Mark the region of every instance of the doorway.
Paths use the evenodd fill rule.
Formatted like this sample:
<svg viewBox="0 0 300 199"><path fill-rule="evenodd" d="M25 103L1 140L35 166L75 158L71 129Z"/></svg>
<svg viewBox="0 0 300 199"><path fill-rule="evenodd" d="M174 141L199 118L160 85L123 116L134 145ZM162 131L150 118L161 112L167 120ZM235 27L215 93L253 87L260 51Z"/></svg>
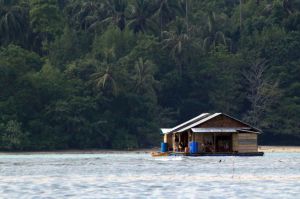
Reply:
<svg viewBox="0 0 300 199"><path fill-rule="evenodd" d="M231 134L229 135L216 135L216 152L232 152L232 136Z"/></svg>
<svg viewBox="0 0 300 199"><path fill-rule="evenodd" d="M180 134L180 144L179 142L180 146L180 151L182 152L184 151L186 147L188 147L189 140L188 136L188 132L183 132L181 133Z"/></svg>

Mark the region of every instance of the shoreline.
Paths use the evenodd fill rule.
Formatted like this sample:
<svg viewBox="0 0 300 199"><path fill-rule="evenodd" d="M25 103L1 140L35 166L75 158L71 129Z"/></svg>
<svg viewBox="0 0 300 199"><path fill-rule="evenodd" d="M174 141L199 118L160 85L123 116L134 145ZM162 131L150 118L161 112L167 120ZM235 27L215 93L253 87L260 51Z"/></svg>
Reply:
<svg viewBox="0 0 300 199"><path fill-rule="evenodd" d="M159 150L159 148L154 148L152 149L144 149L128 150L124 150L104 149L93 149L73 150L59 150L39 151L0 151L0 155L17 155L36 154L124 154L128 153L141 154L147 154Z"/></svg>
<svg viewBox="0 0 300 199"><path fill-rule="evenodd" d="M258 149L258 151L268 153L300 153L300 146L259 146Z"/></svg>
<svg viewBox="0 0 300 199"><path fill-rule="evenodd" d="M157 148L145 149L125 150L102 149L98 149L74 150L63 150L43 151L0 151L0 155L16 155L37 154L124 154L128 153L141 154L148 154L152 152L156 152L160 150L158 147ZM300 153L300 146L258 146L258 150L259 152L272 153Z"/></svg>

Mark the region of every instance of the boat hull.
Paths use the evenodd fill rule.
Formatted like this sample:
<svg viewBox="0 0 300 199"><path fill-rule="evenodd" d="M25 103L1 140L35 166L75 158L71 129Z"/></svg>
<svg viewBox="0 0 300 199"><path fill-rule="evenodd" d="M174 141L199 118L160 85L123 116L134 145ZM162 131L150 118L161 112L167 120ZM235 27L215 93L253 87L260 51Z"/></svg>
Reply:
<svg viewBox="0 0 300 199"><path fill-rule="evenodd" d="M158 157L165 156L169 156L169 152L152 152L151 155L153 157Z"/></svg>

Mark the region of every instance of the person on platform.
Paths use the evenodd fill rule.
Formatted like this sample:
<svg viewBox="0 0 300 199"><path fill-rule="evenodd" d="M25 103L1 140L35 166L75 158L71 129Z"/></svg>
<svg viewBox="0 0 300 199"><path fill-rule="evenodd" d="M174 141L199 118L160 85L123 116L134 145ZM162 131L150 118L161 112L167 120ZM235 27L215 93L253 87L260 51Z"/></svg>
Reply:
<svg viewBox="0 0 300 199"><path fill-rule="evenodd" d="M182 152L184 151L184 145L182 141L179 143L179 151Z"/></svg>
<svg viewBox="0 0 300 199"><path fill-rule="evenodd" d="M179 148L179 139L178 135L175 135L174 144L175 142L174 151L177 152L178 152Z"/></svg>

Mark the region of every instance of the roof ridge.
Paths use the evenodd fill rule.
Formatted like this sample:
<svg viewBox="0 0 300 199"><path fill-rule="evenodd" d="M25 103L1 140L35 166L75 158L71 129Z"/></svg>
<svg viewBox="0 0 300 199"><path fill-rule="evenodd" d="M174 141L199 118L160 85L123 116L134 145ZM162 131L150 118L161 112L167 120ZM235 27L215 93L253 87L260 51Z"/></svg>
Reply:
<svg viewBox="0 0 300 199"><path fill-rule="evenodd" d="M187 121L176 126L171 129L168 133L172 133L186 127L186 126L190 126L189 125L205 118L211 115L211 113L203 113Z"/></svg>
<svg viewBox="0 0 300 199"><path fill-rule="evenodd" d="M202 120L194 121L196 122L189 124L191 125L185 126L186 127L180 129L179 132L182 132L190 128L194 128L193 127L202 123L215 117L223 113L215 113L208 115L208 116L201 119Z"/></svg>

